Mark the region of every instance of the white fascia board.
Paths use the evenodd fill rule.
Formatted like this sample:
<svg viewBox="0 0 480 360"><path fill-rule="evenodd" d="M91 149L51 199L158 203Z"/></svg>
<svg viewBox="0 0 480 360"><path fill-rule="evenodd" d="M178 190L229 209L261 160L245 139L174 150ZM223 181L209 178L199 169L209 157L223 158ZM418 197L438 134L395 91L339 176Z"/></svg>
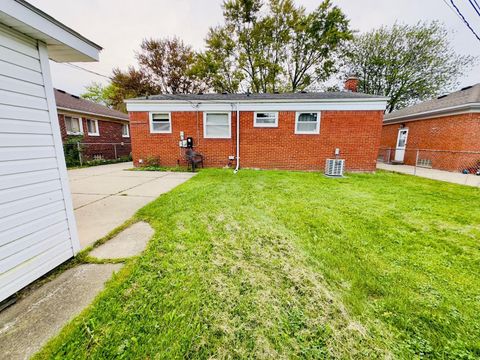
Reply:
<svg viewBox="0 0 480 360"><path fill-rule="evenodd" d="M387 103L386 100L380 99L365 101L367 100L359 101L332 100L326 101L295 101L285 102L261 101L215 102L197 102L175 101L136 100L126 101L128 112L141 112L164 111L166 112L177 111L236 111L238 106L238 111L326 111L330 110L335 111L357 111L374 110L385 111Z"/></svg>
<svg viewBox="0 0 480 360"><path fill-rule="evenodd" d="M468 113L476 113L480 112L480 103L472 103L468 104L465 104L439 109L412 114L400 116L394 116L384 119L384 125L394 124L399 123L413 121L422 120L435 117L443 117L447 116L463 114Z"/></svg>
<svg viewBox="0 0 480 360"><path fill-rule="evenodd" d="M54 49L66 49L69 55L63 56L59 61L99 61L99 53L102 48L51 17L30 4L22 0L2 0L0 4L0 16L5 24L22 33L37 40L44 41L47 45L48 49L50 44ZM49 51L49 57L54 60L58 60L51 54L56 51Z"/></svg>

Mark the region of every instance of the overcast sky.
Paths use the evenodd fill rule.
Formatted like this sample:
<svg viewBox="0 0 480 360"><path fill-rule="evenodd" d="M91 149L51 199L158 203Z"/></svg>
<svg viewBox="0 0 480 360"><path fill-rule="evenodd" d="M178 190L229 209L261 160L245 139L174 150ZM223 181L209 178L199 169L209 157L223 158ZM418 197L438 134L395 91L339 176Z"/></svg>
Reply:
<svg viewBox="0 0 480 360"><path fill-rule="evenodd" d="M159 38L169 36L178 36L198 50L203 48L204 39L209 27L223 23L221 0L137 0L133 1L105 0L28 0L34 5L103 47L99 63L77 63L81 66L105 75L110 75L112 68L117 66L123 69L135 63L134 54L143 38L148 37ZM450 38L457 52L463 54L480 55L480 43L448 6L449 0L332 0L335 4L341 7L351 22L351 27L362 32L384 25L390 25L397 21L413 24L421 20L440 20L454 32ZM106 83L107 79L61 64L52 63L52 74L54 86L74 94L82 93L85 86L94 81ZM472 26L480 33L480 17L474 11L467 0L454 0ZM476 66L462 81L461 86L469 85L480 82L480 66ZM296 0L297 4L303 5L310 10L318 6L321 0Z"/></svg>

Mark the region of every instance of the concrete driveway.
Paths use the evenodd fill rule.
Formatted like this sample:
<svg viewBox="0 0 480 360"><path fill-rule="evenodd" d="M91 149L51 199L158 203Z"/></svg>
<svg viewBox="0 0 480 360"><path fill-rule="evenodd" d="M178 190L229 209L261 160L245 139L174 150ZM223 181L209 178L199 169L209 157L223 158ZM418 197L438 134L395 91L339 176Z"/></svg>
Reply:
<svg viewBox="0 0 480 360"><path fill-rule="evenodd" d="M133 167L132 163L120 163L118 164L106 165L80 169L69 170L68 173L72 195L75 214L81 247L85 248L106 235L112 230L130 218L136 211L162 194L167 192L196 175L192 173L132 171L126 170Z"/></svg>

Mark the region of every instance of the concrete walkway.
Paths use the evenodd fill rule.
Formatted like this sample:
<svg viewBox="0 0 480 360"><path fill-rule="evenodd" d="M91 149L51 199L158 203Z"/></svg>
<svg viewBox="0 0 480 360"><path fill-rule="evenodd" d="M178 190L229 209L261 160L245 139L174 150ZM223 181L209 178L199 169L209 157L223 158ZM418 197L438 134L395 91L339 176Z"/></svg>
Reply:
<svg viewBox="0 0 480 360"><path fill-rule="evenodd" d="M126 221L139 209L159 196L191 178L194 173L130 171L126 170L133 167L132 163L119 163L88 168L69 170L68 172L81 247L85 248L106 235L112 230Z"/></svg>
<svg viewBox="0 0 480 360"><path fill-rule="evenodd" d="M480 177L472 174L463 174L459 172L451 172L433 169L424 168L418 167L415 170L414 166L406 165L396 165L380 163L377 163L377 168L379 169L418 176L436 180L444 181L464 185L476 187L480 187Z"/></svg>
<svg viewBox="0 0 480 360"><path fill-rule="evenodd" d="M35 353L47 342L49 338L57 334L63 326L77 315L92 302L95 297L103 288L106 281L111 277L113 272L117 271L124 265L120 264L84 264L66 271L53 280L34 290L16 303L0 313L0 360L7 360L28 359Z"/></svg>
<svg viewBox="0 0 480 360"><path fill-rule="evenodd" d="M89 255L98 259L105 260L116 259L120 259L135 256L141 253L146 247L148 242L155 232L147 222L138 222L123 231L110 240L89 252Z"/></svg>

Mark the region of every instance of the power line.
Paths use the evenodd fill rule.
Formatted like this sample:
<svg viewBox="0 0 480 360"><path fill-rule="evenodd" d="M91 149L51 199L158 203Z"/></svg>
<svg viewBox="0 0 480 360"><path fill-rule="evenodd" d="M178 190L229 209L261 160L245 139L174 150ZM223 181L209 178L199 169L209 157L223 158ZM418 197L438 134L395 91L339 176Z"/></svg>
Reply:
<svg viewBox="0 0 480 360"><path fill-rule="evenodd" d="M480 15L480 10L477 9L478 3L476 7L475 4L471 1L473 0L468 0L468 1L478 15L479 17Z"/></svg>
<svg viewBox="0 0 480 360"><path fill-rule="evenodd" d="M82 67L68 62L62 63L64 62L58 64L61 64L66 65L77 69L85 71L98 76L111 80L111 77L88 69Z"/></svg>
<svg viewBox="0 0 480 360"><path fill-rule="evenodd" d="M479 10L480 8L480 6L478 2L476 1L478 0L473 0L473 1L477 7Z"/></svg>
<svg viewBox="0 0 480 360"><path fill-rule="evenodd" d="M448 0L442 0L445 4L459 19L463 21L461 17L459 15L452 7L447 1Z"/></svg>
<svg viewBox="0 0 480 360"><path fill-rule="evenodd" d="M453 0L450 0L450 1L452 5L455 9L459 15L462 19L465 24L479 41L480 41L480 37L471 26L463 15L460 11L458 7L456 5Z"/></svg>

